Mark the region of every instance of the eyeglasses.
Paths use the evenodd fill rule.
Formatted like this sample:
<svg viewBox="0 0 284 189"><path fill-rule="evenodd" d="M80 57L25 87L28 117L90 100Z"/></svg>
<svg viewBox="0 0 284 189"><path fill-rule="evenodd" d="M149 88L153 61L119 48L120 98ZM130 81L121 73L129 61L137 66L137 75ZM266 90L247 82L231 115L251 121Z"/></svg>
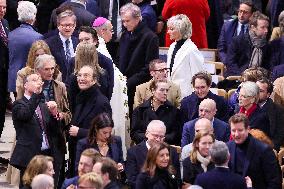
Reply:
<svg viewBox="0 0 284 189"><path fill-rule="evenodd" d="M156 72L162 73L167 72L167 73L171 70L168 68L164 68L155 70L152 71L158 71Z"/></svg>
<svg viewBox="0 0 284 189"><path fill-rule="evenodd" d="M237 98L247 98L252 97L254 96L244 95L237 94Z"/></svg>
<svg viewBox="0 0 284 189"><path fill-rule="evenodd" d="M69 28L70 29L75 27L75 24L69 24L63 25L65 24L60 24L60 28L61 27L65 29Z"/></svg>
<svg viewBox="0 0 284 189"><path fill-rule="evenodd" d="M163 135L155 134L150 132L151 135L156 139L161 139L161 140L165 139L165 136Z"/></svg>
<svg viewBox="0 0 284 189"><path fill-rule="evenodd" d="M92 75L90 74L79 74L81 73L77 74L77 78L81 78L86 79L92 77Z"/></svg>
<svg viewBox="0 0 284 189"><path fill-rule="evenodd" d="M238 10L238 13L243 14L249 14L251 12L244 10Z"/></svg>

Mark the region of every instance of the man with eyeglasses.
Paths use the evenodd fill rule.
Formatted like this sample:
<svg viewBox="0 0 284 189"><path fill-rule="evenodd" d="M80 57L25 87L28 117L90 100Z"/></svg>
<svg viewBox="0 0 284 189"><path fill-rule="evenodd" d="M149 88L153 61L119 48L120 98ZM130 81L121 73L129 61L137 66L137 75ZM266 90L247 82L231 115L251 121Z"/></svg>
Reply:
<svg viewBox="0 0 284 189"><path fill-rule="evenodd" d="M237 18L228 21L223 24L221 32L219 38L217 47L220 60L224 63L226 59L226 56L228 48L234 36L243 35L243 34L248 32L248 25L249 19L255 10L254 6L251 0L245 0L239 5L238 16Z"/></svg>
<svg viewBox="0 0 284 189"><path fill-rule="evenodd" d="M126 167L125 167L128 183L131 189L134 189L135 187L136 178L140 172L142 167L144 164L148 150L155 144L164 141L166 132L166 127L162 121L158 120L153 120L148 124L147 129L145 135L147 139L147 140L140 143L135 146L131 147L127 152ZM171 160L174 167L178 174L176 175L180 175L180 169L179 158L175 148L171 148Z"/></svg>
<svg viewBox="0 0 284 189"><path fill-rule="evenodd" d="M153 78L151 80L145 83L141 84L136 87L136 90L134 100L134 109L150 98L152 95L152 93L150 89L150 86L152 82L163 81L167 81L169 85L169 90L167 95L167 99L176 107L178 108L180 107L181 95L181 91L179 86L172 82L167 80L169 70L167 67L167 63L160 59L153 59L149 64L149 68L150 74Z"/></svg>
<svg viewBox="0 0 284 189"><path fill-rule="evenodd" d="M182 147L192 142L194 138L195 134L194 130L200 130L197 128L201 127L197 124L198 119L205 118L209 120L211 125L213 126L215 137L216 139L221 141L226 142L229 140L230 134L229 125L225 122L222 121L217 118L213 117L215 116L217 111L216 106L216 104L214 100L207 98L202 101L199 106L199 118L190 121L185 123L183 127L182 137L181 144Z"/></svg>
<svg viewBox="0 0 284 189"><path fill-rule="evenodd" d="M74 70L69 70L71 62L71 58L75 56L75 50L78 44L79 43L78 38L72 36L76 26L76 17L72 10L66 10L57 15L57 27L59 31L59 33L46 39L46 41L50 48L50 50L52 54L55 58L57 65L59 65L60 70L62 74L62 80L65 84L68 78L68 73L72 72Z"/></svg>
<svg viewBox="0 0 284 189"><path fill-rule="evenodd" d="M214 100L216 103L217 110L216 115L215 117L221 120L226 122L229 118L229 108L227 103L224 98L215 94L214 94L210 91L210 87L212 82L212 79L210 74L206 72L197 72L192 78L192 84L194 89L194 93L184 98L181 102L181 111L183 119L183 123L187 122L196 118L198 118L198 108L201 101L207 98Z"/></svg>

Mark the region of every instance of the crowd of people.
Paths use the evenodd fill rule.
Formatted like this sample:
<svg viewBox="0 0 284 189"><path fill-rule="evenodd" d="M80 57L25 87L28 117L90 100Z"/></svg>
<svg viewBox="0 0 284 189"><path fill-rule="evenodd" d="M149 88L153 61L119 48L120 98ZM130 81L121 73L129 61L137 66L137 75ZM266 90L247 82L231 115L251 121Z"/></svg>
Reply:
<svg viewBox="0 0 284 189"><path fill-rule="evenodd" d="M264 189L269 188L278 189L282 188L282 174L276 155L284 144L284 3L280 0L261 1L253 0L212 1L202 0L131 0L56 0L22 1L0 0L0 135L4 127L6 110L11 110L16 136L8 167L19 180L18 184L20 189L49 189L58 188L67 189L84 188L107 189L129 188L134 189L156 189L201 188L243 189L247 188ZM212 82L212 75L206 71L206 61L200 48L217 48L217 57L225 66L224 76L240 76L240 81L223 80L218 83ZM235 92L226 99L210 90L213 86L227 90L235 88ZM166 59L159 55L159 47L168 46ZM13 105L10 96L15 98Z"/></svg>

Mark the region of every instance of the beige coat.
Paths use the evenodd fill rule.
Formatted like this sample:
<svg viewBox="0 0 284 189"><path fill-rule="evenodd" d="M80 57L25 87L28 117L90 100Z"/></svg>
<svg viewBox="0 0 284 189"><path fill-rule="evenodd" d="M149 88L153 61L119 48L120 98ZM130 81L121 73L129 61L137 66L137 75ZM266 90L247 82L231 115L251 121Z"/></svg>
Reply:
<svg viewBox="0 0 284 189"><path fill-rule="evenodd" d="M154 80L151 80L147 82L139 85L136 88L136 90L134 100L134 104L133 108L135 109L136 107L140 105L147 100L152 96L152 93L150 89L150 86L153 81ZM169 83L169 89L167 98L174 106L178 108L180 107L181 97L181 91L179 86L170 81L168 81Z"/></svg>

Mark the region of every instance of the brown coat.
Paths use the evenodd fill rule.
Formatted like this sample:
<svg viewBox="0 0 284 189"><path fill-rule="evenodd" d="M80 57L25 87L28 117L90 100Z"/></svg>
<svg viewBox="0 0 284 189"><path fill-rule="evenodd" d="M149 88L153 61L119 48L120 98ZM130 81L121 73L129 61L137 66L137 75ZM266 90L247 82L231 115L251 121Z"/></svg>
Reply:
<svg viewBox="0 0 284 189"><path fill-rule="evenodd" d="M134 100L134 104L133 109L134 109L150 98L152 95L152 93L150 89L150 86L153 81L153 79L145 83L141 84L136 87L136 90ZM170 81L168 81L169 85L169 89L167 97L168 101L172 103L176 108L180 108L181 96L181 91L179 86Z"/></svg>

